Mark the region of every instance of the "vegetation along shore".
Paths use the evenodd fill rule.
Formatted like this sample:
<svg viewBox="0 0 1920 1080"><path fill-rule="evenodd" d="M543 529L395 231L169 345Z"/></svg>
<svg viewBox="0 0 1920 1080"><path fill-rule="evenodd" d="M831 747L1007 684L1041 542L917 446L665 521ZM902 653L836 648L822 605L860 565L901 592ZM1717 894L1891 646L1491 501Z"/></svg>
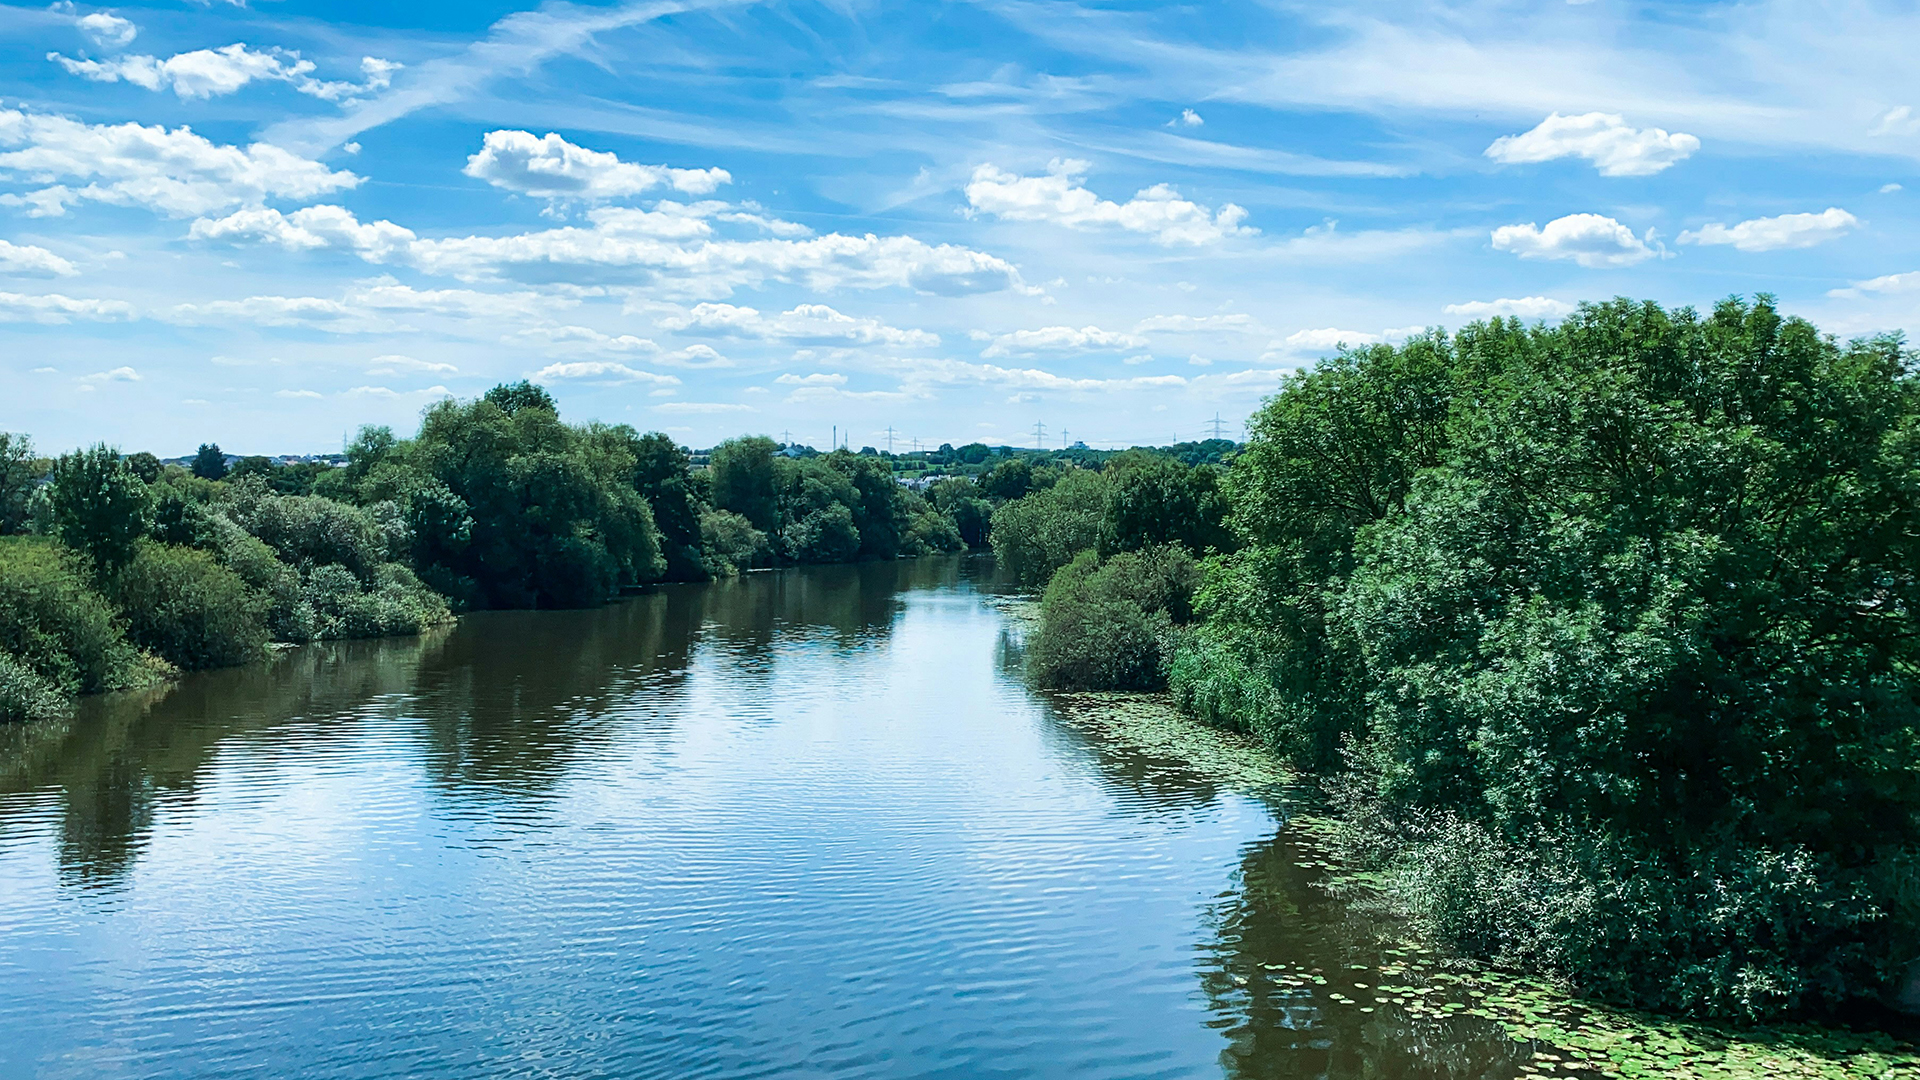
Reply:
<svg viewBox="0 0 1920 1080"><path fill-rule="evenodd" d="M1557 327L1502 319L1342 353L1292 377L1252 420L1247 445L1220 469L1138 457L1068 476L994 512L991 543L1011 574L1046 591L1026 652L1041 685L1078 690L1167 688L1186 713L1255 737L1312 782L1331 813L1328 842L1417 933L1451 951L1629 1008L1744 1025L1912 1006L1920 937L1920 622L1920 393L1911 352L1895 337L1840 343L1760 298L1699 313L1622 300L1585 306Z"/></svg>

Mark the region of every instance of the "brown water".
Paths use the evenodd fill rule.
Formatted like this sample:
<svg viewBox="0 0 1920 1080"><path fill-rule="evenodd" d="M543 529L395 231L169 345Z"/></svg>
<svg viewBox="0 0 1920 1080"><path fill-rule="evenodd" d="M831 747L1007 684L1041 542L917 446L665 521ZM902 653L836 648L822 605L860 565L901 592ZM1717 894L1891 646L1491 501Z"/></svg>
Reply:
<svg viewBox="0 0 1920 1080"><path fill-rule="evenodd" d="M925 560L752 575L738 581L663 589L597 611L478 614L437 637L293 650L269 664L196 676L160 694L87 700L71 724L0 731L0 1077L1508 1077L1527 1050L1475 1017L1414 1020L1395 1007L1347 1004L1381 960L1364 923L1323 897L1274 804L1085 733L1019 680L1017 634L986 596L977 561Z"/></svg>

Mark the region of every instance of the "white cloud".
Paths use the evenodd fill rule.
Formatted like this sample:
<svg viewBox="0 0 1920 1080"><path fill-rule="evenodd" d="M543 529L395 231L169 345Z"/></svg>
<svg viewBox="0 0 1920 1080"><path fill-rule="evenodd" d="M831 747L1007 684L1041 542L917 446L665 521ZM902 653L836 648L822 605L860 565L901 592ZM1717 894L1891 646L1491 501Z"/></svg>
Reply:
<svg viewBox="0 0 1920 1080"><path fill-rule="evenodd" d="M329 101L346 102L388 88L399 63L368 56L360 61L364 82L358 83L314 79L315 63L300 58L297 52L274 48L259 52L240 42L217 49L201 49L175 55L164 60L148 55L132 55L104 61L70 58L54 51L46 57L70 73L99 83L127 82L155 92L168 88L181 99L203 99L231 94L256 81L286 82L299 93Z"/></svg>
<svg viewBox="0 0 1920 1080"><path fill-rule="evenodd" d="M134 368L127 366L122 366L110 370L98 372L81 377L81 381L91 383L122 382L133 382L142 381L142 377Z"/></svg>
<svg viewBox="0 0 1920 1080"><path fill-rule="evenodd" d="M1575 116L1553 113L1529 132L1497 138L1484 152L1487 157L1506 164L1537 163L1568 157L1580 157L1594 164L1601 175L1615 177L1653 175L1690 156L1700 147L1700 140L1691 134L1671 133L1659 128L1633 129L1620 115L1592 112Z"/></svg>
<svg viewBox="0 0 1920 1080"><path fill-rule="evenodd" d="M1883 185L1878 189L1878 193L1883 194L1891 194L1903 190L1903 186L1896 182L1890 182Z"/></svg>
<svg viewBox="0 0 1920 1080"><path fill-rule="evenodd" d="M566 227L512 235L424 239L389 221L361 224L349 210L336 206L313 206L285 215L271 209L243 211L224 218L195 221L191 236L224 241L256 240L298 249L334 248L351 251L370 262L402 264L470 280L516 275L550 280L563 272L575 279L610 275L679 295L724 297L736 289L775 281L800 283L813 289L902 287L941 296L1007 290L1029 292L1013 264L978 251L949 244L931 245L910 236L852 236L836 233L805 239L716 240L703 237L662 238L633 231L636 221L654 222L679 215L610 207L593 212L593 228Z"/></svg>
<svg viewBox="0 0 1920 1080"><path fill-rule="evenodd" d="M137 316L133 305L123 301L88 298L74 298L59 294L29 295L0 291L0 321L63 324L75 320L106 322L130 321Z"/></svg>
<svg viewBox="0 0 1920 1080"><path fill-rule="evenodd" d="M58 116L0 108L0 147L16 148L0 154L0 170L35 184L55 184L32 193L0 195L0 204L27 205L32 216L57 216L72 202L93 201L146 208L176 216L196 215L275 198L306 199L356 186L361 178L260 142L244 148L212 142L184 127L172 130L135 124L93 125ZM84 187L71 188L57 181L85 181Z"/></svg>
<svg viewBox="0 0 1920 1080"><path fill-rule="evenodd" d="M408 391L397 391L385 386L357 386L342 392L342 396L355 397L397 398L404 397L442 397L451 396L451 392L446 386L437 385L427 388Z"/></svg>
<svg viewBox="0 0 1920 1080"><path fill-rule="evenodd" d="M1704 245L1730 245L1741 251L1756 252L1809 247L1841 237L1859 225L1858 219L1848 212L1832 206L1819 213L1799 213L1752 219L1730 226L1719 223L1709 223L1696 230L1681 232L1676 242Z"/></svg>
<svg viewBox="0 0 1920 1080"><path fill-rule="evenodd" d="M1029 330L1022 330L1000 335L994 338L991 345L980 354L984 357L1000 357L1041 352L1069 352L1108 349L1120 350L1144 347L1146 340L1129 333L1107 331L1093 325L1076 329L1069 326L1052 326Z"/></svg>
<svg viewBox="0 0 1920 1080"><path fill-rule="evenodd" d="M607 385L642 382L658 385L677 385L681 382L677 377L639 370L622 363L611 361L574 361L551 364L532 375L533 380L541 382L572 381L584 381Z"/></svg>
<svg viewBox="0 0 1920 1080"><path fill-rule="evenodd" d="M835 373L814 373L802 376L786 372L775 379L776 384L794 386L843 386L847 381L846 375Z"/></svg>
<svg viewBox="0 0 1920 1080"><path fill-rule="evenodd" d="M340 298L264 295L175 306L167 316L174 322L197 324L240 321L269 326L310 328L333 333L383 333L418 329L395 321L395 315L429 316L484 323L513 319L546 319L554 310L578 306L578 299L535 292L485 292L463 289L419 290L385 277L359 283L345 291Z"/></svg>
<svg viewBox="0 0 1920 1080"><path fill-rule="evenodd" d="M1901 273L1895 273L1857 282L1846 288L1830 290L1827 295L1838 298L1857 298L1864 294L1893 294L1920 293L1920 270Z"/></svg>
<svg viewBox="0 0 1920 1080"><path fill-rule="evenodd" d="M316 391L306 389L288 390L283 389L275 392L276 397L292 399L319 399L324 396Z"/></svg>
<svg viewBox="0 0 1920 1080"><path fill-rule="evenodd" d="M851 344L909 347L931 347L939 345L939 336L922 330L891 328L875 319L851 317L823 304L803 304L774 316L765 316L753 308L721 303L701 303L683 315L670 316L657 322L661 327L683 333L710 334L723 337L754 338L800 344Z"/></svg>
<svg viewBox="0 0 1920 1080"><path fill-rule="evenodd" d="M1200 126L1204 124L1204 119L1192 108L1183 109L1179 119L1181 124L1185 126Z"/></svg>
<svg viewBox="0 0 1920 1080"><path fill-rule="evenodd" d="M1067 377L1038 368L1011 368L990 364L944 359L897 360L886 369L901 376L903 390L922 396L929 396L935 387L982 386L1008 390L1048 392L1086 392L1155 389L1183 386L1188 382L1182 376L1167 375L1109 379Z"/></svg>
<svg viewBox="0 0 1920 1080"><path fill-rule="evenodd" d="M77 18L74 25L95 45L102 48L123 48L134 40L138 32L137 26L129 20L116 16L109 12L94 12Z"/></svg>
<svg viewBox="0 0 1920 1080"><path fill-rule="evenodd" d="M485 134L481 151L469 157L464 173L515 193L551 198L606 199L633 195L664 184L687 194L706 195L732 179L725 169L683 169L623 162L613 153L590 150L571 143L553 132L539 138L523 130L495 130Z"/></svg>
<svg viewBox="0 0 1920 1080"><path fill-rule="evenodd" d="M1491 301L1474 301L1445 305L1444 313L1474 319L1498 317L1515 317L1528 320L1539 320L1564 317L1575 309L1575 305L1562 301L1540 296L1529 296L1516 299L1502 298Z"/></svg>
<svg viewBox="0 0 1920 1080"><path fill-rule="evenodd" d="M737 403L683 402L667 402L652 406L654 411L666 413L697 414L716 414L757 411L753 406Z"/></svg>
<svg viewBox="0 0 1920 1080"><path fill-rule="evenodd" d="M1099 198L1081 183L1089 163L1077 160L1056 160L1049 164L1047 175L1029 177L1007 172L987 163L976 168L965 190L971 209L1014 221L1043 221L1081 230L1114 227L1148 235L1161 245L1203 245L1234 236L1254 235L1258 230L1240 225L1247 211L1229 202L1215 212L1180 197L1173 187L1163 184L1144 188L1125 204Z"/></svg>
<svg viewBox="0 0 1920 1080"><path fill-rule="evenodd" d="M19 275L46 276L75 276L78 272L71 262L42 247L27 245L17 245L0 239L0 273Z"/></svg>
<svg viewBox="0 0 1920 1080"><path fill-rule="evenodd" d="M1266 331L1252 316L1244 313L1228 313L1202 316L1180 315L1151 316L1140 321L1134 328L1135 334L1155 332L1190 333L1217 332L1262 333Z"/></svg>
<svg viewBox="0 0 1920 1080"><path fill-rule="evenodd" d="M1523 258L1571 259L1585 268L1612 268L1628 266L1656 256L1657 252L1625 226L1613 218L1591 213L1578 213L1554 219L1543 229L1532 223L1503 226L1493 230L1491 240L1494 249L1511 252Z"/></svg>
<svg viewBox="0 0 1920 1080"><path fill-rule="evenodd" d="M1377 344L1383 340L1382 335L1372 333L1334 328L1303 329L1269 345L1271 352L1311 352L1332 350L1344 345L1353 346Z"/></svg>
<svg viewBox="0 0 1920 1080"><path fill-rule="evenodd" d="M1920 115L1916 115L1911 106L1902 105L1893 108L1883 115L1868 134L1875 136L1908 136L1920 134Z"/></svg>
<svg viewBox="0 0 1920 1080"><path fill-rule="evenodd" d="M375 375L391 375L409 372L428 372L450 374L457 373L460 369L453 363L425 361L397 353L373 357L366 374Z"/></svg>

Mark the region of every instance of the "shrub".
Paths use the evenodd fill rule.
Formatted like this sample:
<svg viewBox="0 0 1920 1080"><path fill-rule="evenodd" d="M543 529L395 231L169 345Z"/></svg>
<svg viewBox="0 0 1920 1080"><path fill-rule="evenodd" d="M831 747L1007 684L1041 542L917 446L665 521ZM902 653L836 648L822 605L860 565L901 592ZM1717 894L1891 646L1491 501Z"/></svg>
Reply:
<svg viewBox="0 0 1920 1080"><path fill-rule="evenodd" d="M62 694L88 693L134 685L142 678L140 658L118 627L112 605L94 591L69 554L48 539L34 537L0 539L0 651L9 654Z"/></svg>
<svg viewBox="0 0 1920 1080"><path fill-rule="evenodd" d="M1103 530L1109 484L1102 474L1077 469L1068 471L1054 486L1001 506L992 514L991 539L999 569L1019 584L1030 587L1044 585L1057 569L1070 563L1079 552L1098 546Z"/></svg>
<svg viewBox="0 0 1920 1080"><path fill-rule="evenodd" d="M260 657L268 638L266 623L268 598L248 588L239 576L206 552L144 541L117 583L116 595L125 612L130 639L183 670L195 670L240 664Z"/></svg>
<svg viewBox="0 0 1920 1080"><path fill-rule="evenodd" d="M67 699L52 681L42 676L25 662L5 653L0 653L0 722L14 722L53 719L66 714Z"/></svg>
<svg viewBox="0 0 1920 1080"><path fill-rule="evenodd" d="M1139 552L1122 553L1102 562L1095 551L1084 552L1055 575L1042 598L1040 625L1028 643L1028 668L1043 687L1088 690L1156 689L1165 686L1165 657L1172 627L1190 616L1190 601L1197 572L1193 560L1182 549L1171 545Z"/></svg>
<svg viewBox="0 0 1920 1080"><path fill-rule="evenodd" d="M859 552L861 537L855 526L852 512L844 503L834 502L785 527L782 533L782 543L790 558L800 563L825 563L850 561Z"/></svg>
<svg viewBox="0 0 1920 1080"><path fill-rule="evenodd" d="M717 576L737 574L764 560L769 554L766 534L755 528L743 515L723 510L712 510L700 516L701 544L706 553L708 573Z"/></svg>

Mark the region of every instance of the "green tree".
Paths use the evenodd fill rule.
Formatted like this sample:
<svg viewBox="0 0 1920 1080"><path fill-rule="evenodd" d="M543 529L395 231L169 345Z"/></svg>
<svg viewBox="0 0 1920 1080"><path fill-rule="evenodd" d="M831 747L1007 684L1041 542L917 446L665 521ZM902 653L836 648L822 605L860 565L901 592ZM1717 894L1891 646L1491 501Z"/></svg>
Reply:
<svg viewBox="0 0 1920 1080"><path fill-rule="evenodd" d="M1097 548L1104 528L1110 483L1104 474L1078 469L1068 471L1055 486L1002 505L992 514L990 535L1000 572L1028 587L1045 585L1055 571L1069 563L1082 551Z"/></svg>
<svg viewBox="0 0 1920 1080"><path fill-rule="evenodd" d="M152 522L153 498L148 487L126 465L116 450L101 443L60 457L53 466L47 491L51 530L69 548L87 558L100 581L112 581L134 556L137 542L147 534Z"/></svg>
<svg viewBox="0 0 1920 1080"><path fill-rule="evenodd" d="M217 444L206 443L199 446L191 465L192 474L203 479L218 481L224 478L228 470L225 454Z"/></svg>
<svg viewBox="0 0 1920 1080"><path fill-rule="evenodd" d="M780 512L775 490L774 459L776 447L772 440L764 437L743 437L726 441L712 451L709 461L713 505L717 508L740 514L762 532L775 532L780 526Z"/></svg>
<svg viewBox="0 0 1920 1080"><path fill-rule="evenodd" d="M523 379L517 383L497 385L486 393L484 399L511 417L523 409L535 408L557 415L559 410L550 393L544 388Z"/></svg>
<svg viewBox="0 0 1920 1080"><path fill-rule="evenodd" d="M195 670L239 664L262 656L268 637L266 623L267 597L248 588L239 576L205 552L144 541L116 583L116 596L126 613L128 636L136 643L182 669Z"/></svg>
<svg viewBox="0 0 1920 1080"><path fill-rule="evenodd" d="M1216 470L1210 466L1190 467L1172 458L1135 451L1119 455L1108 462L1105 470L1111 485L1101 546L1105 555L1177 543L1198 556L1233 549L1236 541L1226 523L1228 501L1218 488Z"/></svg>
<svg viewBox="0 0 1920 1080"><path fill-rule="evenodd" d="M163 463L152 453L143 451L126 456L126 462L129 469L144 482L151 485L160 479L164 471Z"/></svg>
<svg viewBox="0 0 1920 1080"><path fill-rule="evenodd" d="M25 435L0 432L0 535L10 535L24 531L30 519L29 504L38 477L31 440Z"/></svg>
<svg viewBox="0 0 1920 1080"><path fill-rule="evenodd" d="M987 498L1003 502L1022 498L1034 488L1034 469L1024 458L1013 458L1000 463L980 481L980 487Z"/></svg>

